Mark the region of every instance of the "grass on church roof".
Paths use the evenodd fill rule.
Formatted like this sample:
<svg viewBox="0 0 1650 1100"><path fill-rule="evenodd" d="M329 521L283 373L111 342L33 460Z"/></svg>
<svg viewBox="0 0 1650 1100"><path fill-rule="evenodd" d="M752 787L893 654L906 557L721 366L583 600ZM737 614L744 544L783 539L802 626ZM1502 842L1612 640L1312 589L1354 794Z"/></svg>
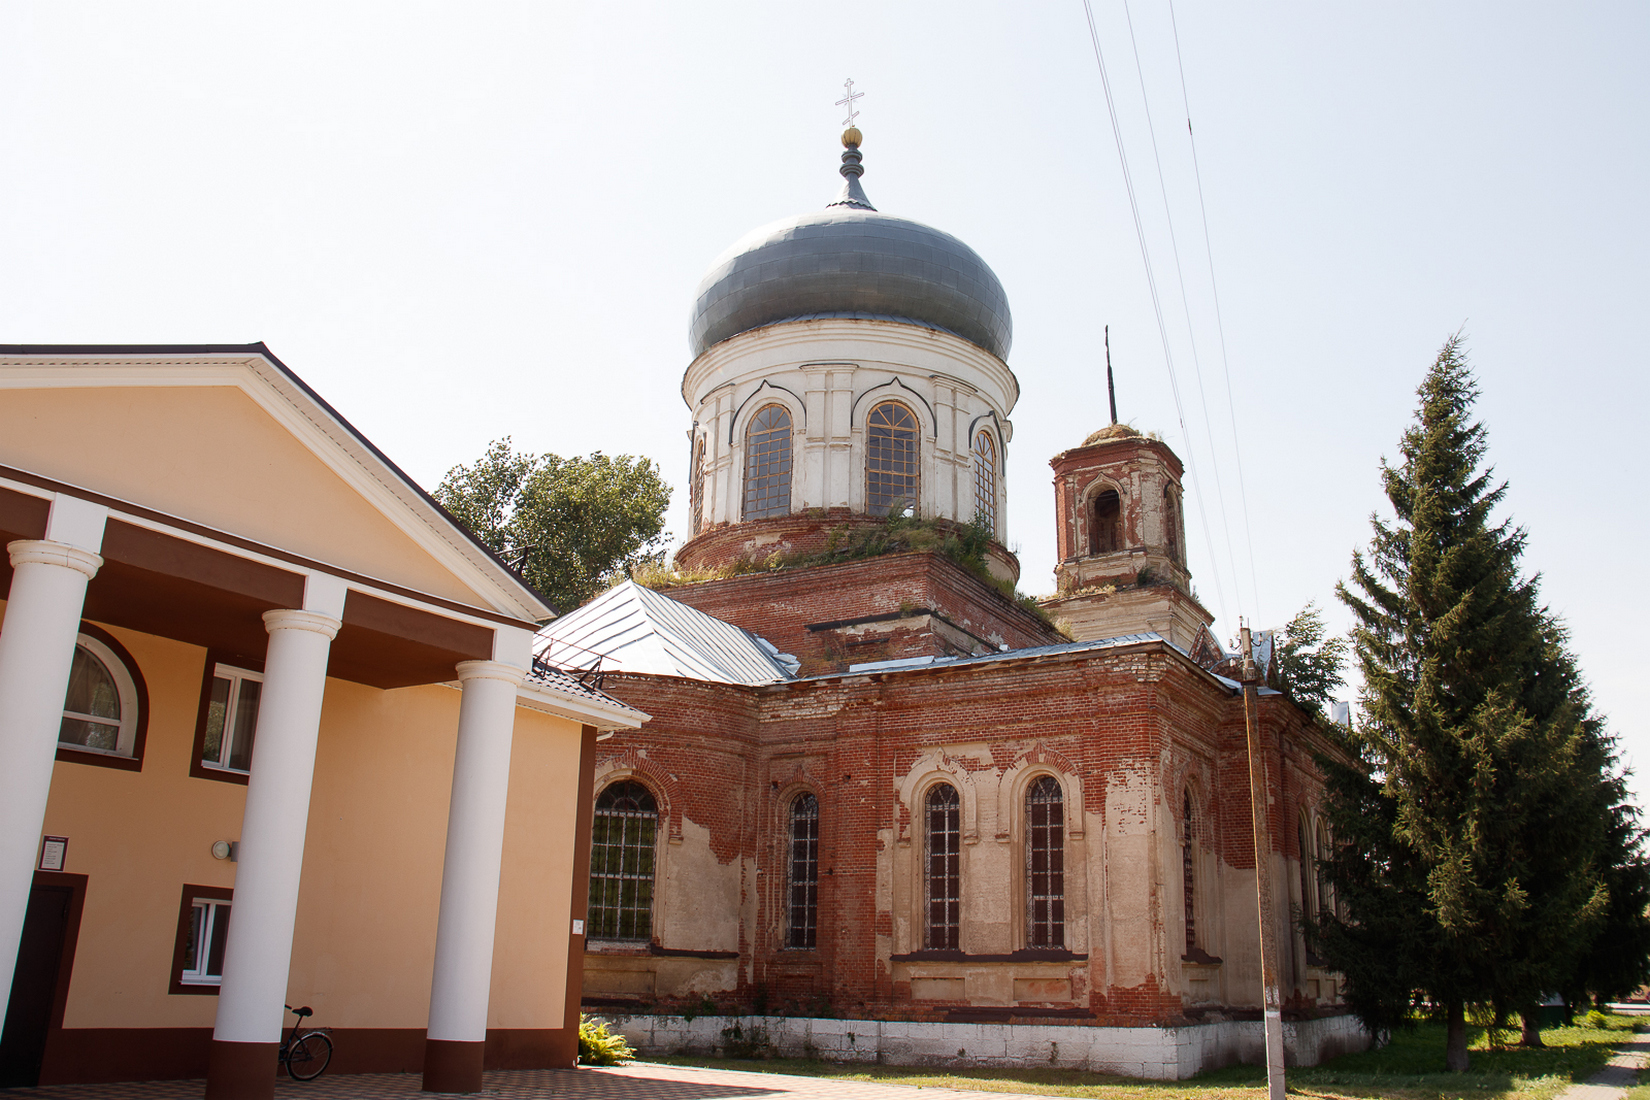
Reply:
<svg viewBox="0 0 1650 1100"><path fill-rule="evenodd" d="M1607 1029L1561 1028L1542 1031L1547 1049L1528 1050L1512 1045L1492 1049L1484 1029L1470 1027L1471 1067L1466 1074L1444 1073L1444 1030L1442 1024L1422 1023L1412 1032L1400 1034L1385 1049L1342 1056L1318 1067L1292 1068L1286 1074L1289 1094L1326 1100L1550 1100L1573 1083L1582 1082L1603 1067L1616 1047L1632 1038L1633 1019L1613 1015ZM1052 1068L979 1068L943 1072L930 1068L838 1064L797 1059L739 1060L670 1057L650 1059L671 1064L792 1074L927 1087L1114 1100L1263 1100L1267 1095L1265 1070L1256 1066L1233 1066L1176 1082L1156 1082ZM1650 1100L1650 1087L1633 1090L1634 1100ZM1517 1031L1501 1033L1504 1042L1517 1043Z"/></svg>

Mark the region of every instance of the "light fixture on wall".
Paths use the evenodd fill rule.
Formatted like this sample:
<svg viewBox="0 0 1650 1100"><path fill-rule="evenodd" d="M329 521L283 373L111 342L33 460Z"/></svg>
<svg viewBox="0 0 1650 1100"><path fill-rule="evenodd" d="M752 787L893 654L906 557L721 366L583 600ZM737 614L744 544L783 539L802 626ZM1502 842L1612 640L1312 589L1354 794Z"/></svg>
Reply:
<svg viewBox="0 0 1650 1100"><path fill-rule="evenodd" d="M212 856L216 859L222 860L226 859L232 862L238 862L238 841L220 840L213 843L211 850Z"/></svg>

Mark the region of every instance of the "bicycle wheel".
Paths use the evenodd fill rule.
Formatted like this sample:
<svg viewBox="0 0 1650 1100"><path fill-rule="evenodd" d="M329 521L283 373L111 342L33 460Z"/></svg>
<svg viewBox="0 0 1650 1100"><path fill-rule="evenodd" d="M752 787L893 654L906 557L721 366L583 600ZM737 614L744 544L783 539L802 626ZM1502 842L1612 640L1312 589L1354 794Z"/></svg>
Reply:
<svg viewBox="0 0 1650 1100"><path fill-rule="evenodd" d="M319 1032L308 1032L291 1045L286 1065L290 1077L296 1080L307 1081L315 1079L327 1068L334 1048L329 1037Z"/></svg>

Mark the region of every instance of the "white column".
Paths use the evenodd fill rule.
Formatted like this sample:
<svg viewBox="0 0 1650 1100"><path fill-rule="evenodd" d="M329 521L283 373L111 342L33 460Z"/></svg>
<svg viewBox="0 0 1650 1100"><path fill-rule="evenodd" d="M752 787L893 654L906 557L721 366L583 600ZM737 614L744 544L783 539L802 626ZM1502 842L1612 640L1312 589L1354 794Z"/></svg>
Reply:
<svg viewBox="0 0 1650 1100"><path fill-rule="evenodd" d="M0 1004L0 1019L4 1019L45 815L68 682L87 586L104 560L91 549L61 541L22 540L7 545L14 572L0 635L0 981L7 997ZM100 547L104 512L79 541Z"/></svg>
<svg viewBox="0 0 1650 1100"><path fill-rule="evenodd" d="M445 853L426 1052L424 1087L432 1091L474 1091L480 1087L482 1045L485 1041L516 696L526 671L512 662L476 660L457 664L462 694Z"/></svg>
<svg viewBox="0 0 1650 1100"><path fill-rule="evenodd" d="M240 839L232 911L214 1032L214 1044L267 1044L268 1064L262 1068L273 1084L274 1052L282 1026L318 732L330 645L341 624L339 617L314 611L274 610L262 615L270 636Z"/></svg>

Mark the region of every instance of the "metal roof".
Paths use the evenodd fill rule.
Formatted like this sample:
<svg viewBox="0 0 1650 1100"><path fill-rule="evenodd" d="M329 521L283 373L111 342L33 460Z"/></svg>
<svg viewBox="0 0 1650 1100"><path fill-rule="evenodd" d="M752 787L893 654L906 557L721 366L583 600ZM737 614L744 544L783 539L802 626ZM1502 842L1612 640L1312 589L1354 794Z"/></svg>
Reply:
<svg viewBox="0 0 1650 1100"><path fill-rule="evenodd" d="M534 651L543 663L563 669L651 674L753 686L792 680L799 663L758 636L628 580L540 630Z"/></svg>

